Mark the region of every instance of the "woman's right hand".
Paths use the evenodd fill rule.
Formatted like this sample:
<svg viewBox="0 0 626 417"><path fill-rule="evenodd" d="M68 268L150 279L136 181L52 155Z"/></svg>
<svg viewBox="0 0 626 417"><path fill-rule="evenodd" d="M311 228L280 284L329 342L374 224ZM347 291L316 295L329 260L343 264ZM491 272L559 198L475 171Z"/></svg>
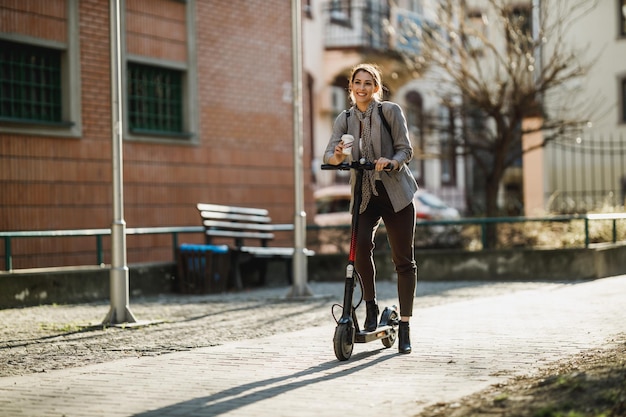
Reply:
<svg viewBox="0 0 626 417"><path fill-rule="evenodd" d="M332 158L330 158L329 163L333 165L337 165L341 163L345 160L346 156L343 152L344 147L342 143L340 142L335 146L334 153Z"/></svg>

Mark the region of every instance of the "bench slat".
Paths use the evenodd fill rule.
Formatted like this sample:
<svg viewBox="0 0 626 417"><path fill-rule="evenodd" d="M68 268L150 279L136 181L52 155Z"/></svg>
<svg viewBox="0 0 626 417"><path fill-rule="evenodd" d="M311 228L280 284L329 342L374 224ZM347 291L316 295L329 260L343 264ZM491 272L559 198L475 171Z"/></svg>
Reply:
<svg viewBox="0 0 626 417"><path fill-rule="evenodd" d="M268 216L269 211L265 209L256 208L240 207L220 205L200 203L196 205L199 211L210 211L230 213L235 213L252 215L263 216Z"/></svg>
<svg viewBox="0 0 626 417"><path fill-rule="evenodd" d="M271 224L268 209L229 206L213 204L197 203L197 209L199 210L205 234L206 243L210 244L213 237L219 237L233 239L229 247L232 252L232 262L235 267L234 274L235 285L238 289L242 289L242 280L240 267L242 262L247 262L246 258L251 257L260 259L262 263L258 266L260 283L264 283L267 270L267 263L273 258L284 262L287 267L287 276L290 283L292 280L290 267L295 251L294 247L280 247L264 246L275 237L273 232L294 230L294 224ZM314 255L313 251L304 248L306 256ZM239 255L250 255L240 259ZM244 242L247 238L253 242Z"/></svg>
<svg viewBox="0 0 626 417"><path fill-rule="evenodd" d="M257 239L266 240L274 238L274 234L270 233L262 233L246 232L242 232L230 230L216 230L206 229L205 234L209 236L221 237L234 238Z"/></svg>
<svg viewBox="0 0 626 417"><path fill-rule="evenodd" d="M203 219L213 220L214 219L220 219L233 221L237 221L257 223L270 223L272 219L266 216L250 215L235 214L231 213L211 211L201 211L200 214Z"/></svg>
<svg viewBox="0 0 626 417"><path fill-rule="evenodd" d="M203 225L208 228L219 229L241 230L252 231L270 232L275 230L271 225L251 223L244 223L230 222L211 220L204 220Z"/></svg>
<svg viewBox="0 0 626 417"><path fill-rule="evenodd" d="M250 253L256 256L271 256L292 257L295 249L290 247L259 247L243 246L238 249L242 252ZM314 251L305 248L305 253L308 257L314 255Z"/></svg>

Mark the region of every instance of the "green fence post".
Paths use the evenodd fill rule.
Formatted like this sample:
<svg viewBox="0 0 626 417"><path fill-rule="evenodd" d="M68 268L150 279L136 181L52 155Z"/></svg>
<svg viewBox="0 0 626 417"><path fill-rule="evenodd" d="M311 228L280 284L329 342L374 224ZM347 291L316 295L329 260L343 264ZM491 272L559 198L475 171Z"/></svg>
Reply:
<svg viewBox="0 0 626 417"><path fill-rule="evenodd" d="M585 217L584 220L585 239L585 248L588 248L589 244L589 221L588 217Z"/></svg>
<svg viewBox="0 0 626 417"><path fill-rule="evenodd" d="M482 221L481 224L481 239L482 247L483 251L486 247L487 245L487 225L485 221Z"/></svg>
<svg viewBox="0 0 626 417"><path fill-rule="evenodd" d="M7 236L4 238L5 242L5 270L7 271L11 271L12 269L12 265L11 244L11 238Z"/></svg>
<svg viewBox="0 0 626 417"><path fill-rule="evenodd" d="M613 230L612 228L613 236L613 243L615 244L617 241L617 233L616 224L617 220L615 219L614 218L612 222L613 224Z"/></svg>
<svg viewBox="0 0 626 417"><path fill-rule="evenodd" d="M176 252L178 245L178 233L176 232L172 232L172 236L173 254L173 258L175 263L177 261L176 256Z"/></svg>
<svg viewBox="0 0 626 417"><path fill-rule="evenodd" d="M102 235L96 235L97 257L97 265L99 266L103 264L103 260L102 241Z"/></svg>

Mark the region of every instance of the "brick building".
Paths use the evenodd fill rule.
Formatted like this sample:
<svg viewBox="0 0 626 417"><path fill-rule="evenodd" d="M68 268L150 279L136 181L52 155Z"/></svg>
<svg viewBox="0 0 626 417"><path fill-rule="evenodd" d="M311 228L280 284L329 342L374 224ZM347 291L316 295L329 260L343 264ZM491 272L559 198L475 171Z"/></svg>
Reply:
<svg viewBox="0 0 626 417"><path fill-rule="evenodd" d="M275 222L293 222L294 207L291 36L291 7L286 0L223 1L213 0L122 0L122 70L124 114L124 217L128 227L175 226L198 226L200 221L195 206L198 201L268 208ZM0 227L1 231L109 228L113 219L112 206L110 45L109 0L0 0ZM94 238L31 238L13 240L13 268L94 264ZM128 236L128 263L171 260L171 241L168 235ZM306 211L312 212L310 176L304 176ZM304 169L310 170L310 149L305 149ZM105 263L109 263L109 240L104 239ZM202 236L190 236L187 241L200 241Z"/></svg>

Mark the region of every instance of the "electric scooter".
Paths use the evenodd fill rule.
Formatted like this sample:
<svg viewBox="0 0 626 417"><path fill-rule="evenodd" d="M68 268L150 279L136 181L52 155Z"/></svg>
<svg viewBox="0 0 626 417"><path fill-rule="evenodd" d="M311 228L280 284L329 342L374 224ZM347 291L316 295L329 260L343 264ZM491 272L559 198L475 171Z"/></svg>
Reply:
<svg viewBox="0 0 626 417"><path fill-rule="evenodd" d="M360 328L357 317L356 312L362 301L362 290L361 298L357 304L353 305L353 297L357 282L362 286L361 277L355 268L356 242L358 227L358 209L361 203L361 187L363 179L363 170L373 170L376 164L370 162L366 162L364 158L360 160L337 165L323 164L320 169L327 170L348 170L352 169L356 171L355 194L353 200L353 213L351 223L351 233L349 257L345 273L345 283L341 318L335 320L337 324L333 339L334 351L338 360L345 361L349 359L353 351L354 343L365 343L377 340L381 340L384 347L388 348L392 347L396 340L399 323L399 314L396 306L384 307L377 327L374 331L368 332Z"/></svg>

